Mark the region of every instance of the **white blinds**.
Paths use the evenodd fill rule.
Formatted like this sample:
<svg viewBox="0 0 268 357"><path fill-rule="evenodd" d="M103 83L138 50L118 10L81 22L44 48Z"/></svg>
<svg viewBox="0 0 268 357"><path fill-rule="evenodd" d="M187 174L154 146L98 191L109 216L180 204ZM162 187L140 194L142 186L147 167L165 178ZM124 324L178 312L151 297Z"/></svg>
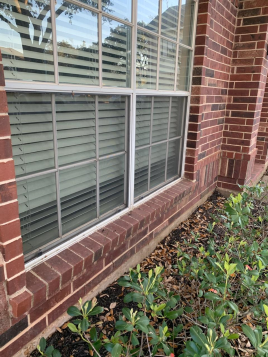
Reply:
<svg viewBox="0 0 268 357"><path fill-rule="evenodd" d="M58 58L59 80L62 83L73 83L89 85L99 85L99 60L98 37L98 15L88 10L81 7L75 6L67 2L62 5L60 1L56 7L56 13L61 13L56 17L57 35Z"/></svg>
<svg viewBox="0 0 268 357"><path fill-rule="evenodd" d="M102 9L103 11L112 15L120 18L127 21L131 21L131 12L132 1L130 0L111 0L113 1L107 0L102 0Z"/></svg>
<svg viewBox="0 0 268 357"><path fill-rule="evenodd" d="M168 37L174 40L178 39L177 38L178 24L178 17L179 11L178 13L179 5L179 0L173 0L165 1L166 0L162 1L162 7L161 28L161 34L166 37Z"/></svg>
<svg viewBox="0 0 268 357"><path fill-rule="evenodd" d="M52 118L51 95L47 94L33 94L29 95L24 93L7 93L11 128L13 152L13 156L15 164L16 176L19 177L50 169L54 167L53 125L52 122Z"/></svg>
<svg viewBox="0 0 268 357"><path fill-rule="evenodd" d="M176 45L173 43L163 39L161 39L160 55L160 59L159 82L159 89L166 90L172 90L174 89L175 79L175 75L174 77L175 72L176 50Z"/></svg>
<svg viewBox="0 0 268 357"><path fill-rule="evenodd" d="M17 182L17 187L21 228L21 232L23 240L23 249L25 254L26 254L52 241L57 238L59 234L58 229L57 204L56 197L56 187L55 174L49 174Z"/></svg>
<svg viewBox="0 0 268 357"><path fill-rule="evenodd" d="M14 1L6 0L0 0L1 14L6 21L0 20L0 48L1 48L6 79L32 81L41 81L54 82L54 68L52 44L52 30L51 23L50 0L30 0L26 2L23 0Z"/></svg>
<svg viewBox="0 0 268 357"><path fill-rule="evenodd" d="M183 144L182 138L183 126L185 115L186 97L146 96L137 96L136 109L136 140L135 163L135 173L134 192L136 199L141 196L149 192L156 187L164 184L169 180L178 177Z"/></svg>
<svg viewBox="0 0 268 357"><path fill-rule="evenodd" d="M139 0L138 3L138 25L143 27L151 31L158 32L159 20L159 0Z"/></svg>
<svg viewBox="0 0 268 357"><path fill-rule="evenodd" d="M192 45L192 36L194 27L193 25L194 15L193 17L194 12L195 2L194 0L180 0L182 1L181 6L181 15L180 36L180 42L184 44L190 46Z"/></svg>
<svg viewBox="0 0 268 357"><path fill-rule="evenodd" d="M138 30L137 35L137 46L136 69L136 80L137 88L145 88L156 89L157 73L158 44L157 37L140 30Z"/></svg>
<svg viewBox="0 0 268 357"><path fill-rule="evenodd" d="M94 96L86 94L66 94L8 93L9 111L12 130L12 140L18 185L18 194L24 251L28 253L37 249L65 235L69 235L107 214L126 205L126 179L128 102L126 97L117 95L105 96Z"/></svg>
<svg viewBox="0 0 268 357"><path fill-rule="evenodd" d="M130 86L131 50L131 28L116 21L103 17L102 32L102 75L103 85L107 86L128 87Z"/></svg>
<svg viewBox="0 0 268 357"><path fill-rule="evenodd" d="M177 85L177 90L189 91L187 90L189 90L190 80L189 82L190 76L192 51L189 50L181 46L179 47L178 62Z"/></svg>
<svg viewBox="0 0 268 357"><path fill-rule="evenodd" d="M56 110L57 132L58 157L60 166L67 165L91 159L96 157L96 123L95 116L96 118L95 105L95 96L80 94L73 95L68 94L64 95L56 95Z"/></svg>

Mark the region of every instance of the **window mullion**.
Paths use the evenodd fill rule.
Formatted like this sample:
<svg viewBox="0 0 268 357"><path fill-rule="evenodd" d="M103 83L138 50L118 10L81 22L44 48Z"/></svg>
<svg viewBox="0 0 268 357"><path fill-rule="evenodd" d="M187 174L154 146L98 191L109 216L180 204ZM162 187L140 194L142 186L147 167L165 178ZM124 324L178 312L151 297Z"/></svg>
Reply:
<svg viewBox="0 0 268 357"><path fill-rule="evenodd" d="M51 0L50 4L51 8L51 17L52 35L52 42L53 50L54 68L54 80L55 84L59 84L59 80L58 63L57 41L56 26L55 6L55 0Z"/></svg>
<svg viewBox="0 0 268 357"><path fill-rule="evenodd" d="M62 238L62 230L61 211L60 190L59 166L58 161L58 150L57 135L56 114L56 109L55 94L52 94L52 110L53 130L53 136L54 152L54 156L56 172L56 187L57 207L58 223L59 233L59 237Z"/></svg>

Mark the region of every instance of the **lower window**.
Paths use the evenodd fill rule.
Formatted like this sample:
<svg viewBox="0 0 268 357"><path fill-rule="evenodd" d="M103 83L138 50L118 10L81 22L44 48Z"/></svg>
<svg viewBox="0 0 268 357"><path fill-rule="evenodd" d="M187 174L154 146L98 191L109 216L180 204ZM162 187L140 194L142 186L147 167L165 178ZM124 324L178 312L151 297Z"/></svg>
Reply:
<svg viewBox="0 0 268 357"><path fill-rule="evenodd" d="M51 94L29 93L8 93L8 101L12 135L12 142L17 182L19 208L24 254L29 258L40 254L53 245L57 244L77 233L127 206L127 200L128 106L128 97L117 95L105 95L97 96L86 94Z"/></svg>
<svg viewBox="0 0 268 357"><path fill-rule="evenodd" d="M136 200L143 197L158 188L179 177L181 173L181 165L183 146L183 135L185 119L185 113L187 97L138 96L136 107L136 139L135 162L135 186L134 191Z"/></svg>

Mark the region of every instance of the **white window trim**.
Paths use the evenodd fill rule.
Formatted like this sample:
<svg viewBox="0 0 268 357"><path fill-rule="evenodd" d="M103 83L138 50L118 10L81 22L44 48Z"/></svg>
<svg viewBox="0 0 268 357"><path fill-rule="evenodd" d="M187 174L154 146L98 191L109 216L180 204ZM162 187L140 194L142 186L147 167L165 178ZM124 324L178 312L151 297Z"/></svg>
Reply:
<svg viewBox="0 0 268 357"><path fill-rule="evenodd" d="M161 36L161 29L159 25L159 34L151 33L158 38L158 49L160 48L159 44L161 37L176 44L175 82L174 87L174 91L141 89L136 88L136 65L137 27L137 0L132 0L132 23L129 23L119 18L103 13L103 15L115 20L126 24L132 28L132 57L131 88L109 87L102 87L101 74L102 76L102 52L100 44L99 59L99 70L100 86L71 85L59 83L57 65L57 54L56 31L53 31L53 47L54 59L55 83L16 81L6 80L5 90L8 92L24 92L71 93L69 92L77 93L104 94L109 95L114 94L130 96L130 101L129 138L130 139L128 158L129 162L128 169L128 207L95 225L44 253L44 254L25 263L25 270L28 271L43 262L58 254L75 243L80 241L94 232L102 228L106 225L116 220L136 207L146 202L179 182L184 175L185 158L187 135L189 119L191 84L192 72L190 76L189 91L176 91L179 46L192 50L190 68L193 69L196 28L198 8L198 0L192 0L196 3L193 24L194 30L192 34L192 47L180 44L179 41L173 41L168 38ZM136 98L138 95L157 96L180 96L187 97L185 129L183 135L183 148L181 164L181 177L161 187L144 198L135 203L134 198L135 157ZM76 0L67 0L70 2L98 13L101 13L101 1L99 1L99 8L92 8ZM179 29L180 23L181 3L180 1L178 28ZM99 21L99 37L101 40L101 21ZM52 14L52 26L55 26L55 18ZM157 79L157 89L158 83L159 61L158 60ZM50 0L52 8L55 0ZM159 15L161 18L161 9L159 9Z"/></svg>

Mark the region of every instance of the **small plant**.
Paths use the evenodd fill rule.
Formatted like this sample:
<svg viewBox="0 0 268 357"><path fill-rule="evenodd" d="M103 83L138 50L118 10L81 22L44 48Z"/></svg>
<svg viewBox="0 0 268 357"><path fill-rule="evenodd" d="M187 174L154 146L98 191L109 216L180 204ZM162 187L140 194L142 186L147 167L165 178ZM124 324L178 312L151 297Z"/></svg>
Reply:
<svg viewBox="0 0 268 357"><path fill-rule="evenodd" d="M38 350L41 356L48 357L61 357L61 353L56 349L55 350L53 346L48 346L47 348L47 343L45 338L43 336L40 340L38 347L37 345L37 350Z"/></svg>

